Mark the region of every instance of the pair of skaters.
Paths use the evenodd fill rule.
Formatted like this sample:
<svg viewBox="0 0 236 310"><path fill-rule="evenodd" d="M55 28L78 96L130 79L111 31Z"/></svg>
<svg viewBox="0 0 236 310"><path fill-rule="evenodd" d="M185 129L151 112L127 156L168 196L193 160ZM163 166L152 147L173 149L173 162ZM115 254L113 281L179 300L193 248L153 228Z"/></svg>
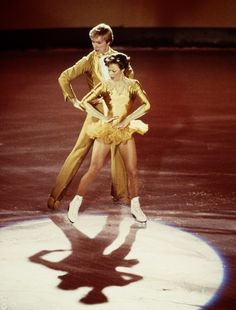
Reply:
<svg viewBox="0 0 236 310"><path fill-rule="evenodd" d="M111 152L112 192L114 199L130 203L131 213L139 222L146 222L147 219L140 206L138 190L137 161L136 147L133 135L136 132L143 134L148 130L148 126L138 119L150 109L150 104L146 94L137 80L133 79L133 72L127 55L113 50L110 46L113 40L113 33L111 27L105 24L99 24L90 30L89 34L93 47L93 51L81 59L73 66L64 71L59 77L59 81L65 100L71 102L74 107L87 112L87 116L77 141L62 167L48 201L48 207L52 209L58 208L60 201L73 178L91 147L92 151L91 161L88 170L82 177L79 184L77 193L69 205L68 218L72 223L76 221L80 207L90 185L101 169L109 152ZM77 99L70 82L82 74L86 75L90 91L81 101ZM132 112L132 104L135 98L139 99L140 104L139 108Z"/></svg>

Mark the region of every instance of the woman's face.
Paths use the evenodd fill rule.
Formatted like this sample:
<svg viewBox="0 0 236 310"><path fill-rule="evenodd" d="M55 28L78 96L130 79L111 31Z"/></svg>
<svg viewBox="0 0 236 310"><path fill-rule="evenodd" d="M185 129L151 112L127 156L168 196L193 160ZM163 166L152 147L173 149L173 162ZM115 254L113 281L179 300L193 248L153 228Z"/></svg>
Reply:
<svg viewBox="0 0 236 310"><path fill-rule="evenodd" d="M125 70L121 70L117 64L113 63L114 64L111 64L108 66L108 70L110 78L115 81L120 80L123 76L123 71Z"/></svg>

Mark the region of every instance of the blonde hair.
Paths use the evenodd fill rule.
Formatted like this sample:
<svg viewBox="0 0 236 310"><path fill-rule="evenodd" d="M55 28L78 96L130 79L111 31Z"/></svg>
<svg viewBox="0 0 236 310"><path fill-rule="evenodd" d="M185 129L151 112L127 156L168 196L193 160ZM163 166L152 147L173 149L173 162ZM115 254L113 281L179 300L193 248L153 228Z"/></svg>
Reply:
<svg viewBox="0 0 236 310"><path fill-rule="evenodd" d="M101 23L91 29L89 32L89 35L90 39L91 39L97 36L103 36L105 40L107 43L112 42L114 38L113 33L113 32L110 26L104 23Z"/></svg>

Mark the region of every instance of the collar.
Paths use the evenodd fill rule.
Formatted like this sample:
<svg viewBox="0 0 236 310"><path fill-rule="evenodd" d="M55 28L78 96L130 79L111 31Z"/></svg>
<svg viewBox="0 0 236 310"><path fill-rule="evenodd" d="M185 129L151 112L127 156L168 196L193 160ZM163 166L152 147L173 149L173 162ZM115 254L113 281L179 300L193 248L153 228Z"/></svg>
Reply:
<svg viewBox="0 0 236 310"><path fill-rule="evenodd" d="M95 55L99 58L106 56L108 56L114 54L114 52L111 47L109 47L107 52L104 53L99 55L95 52Z"/></svg>

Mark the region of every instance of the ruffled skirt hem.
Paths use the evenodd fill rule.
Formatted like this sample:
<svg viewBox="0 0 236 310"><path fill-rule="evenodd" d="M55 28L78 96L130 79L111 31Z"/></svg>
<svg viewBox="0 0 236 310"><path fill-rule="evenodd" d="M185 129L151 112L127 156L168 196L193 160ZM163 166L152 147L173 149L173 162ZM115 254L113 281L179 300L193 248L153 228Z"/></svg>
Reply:
<svg viewBox="0 0 236 310"><path fill-rule="evenodd" d="M88 136L92 139L99 139L103 141L104 143L109 144L113 144L117 145L123 142L125 142L132 138L132 136L135 132L141 134L143 134L148 131L148 125L139 120L135 121L131 121L130 125L122 129L113 128L111 123L103 123L100 121L93 123L89 125L86 132Z"/></svg>

